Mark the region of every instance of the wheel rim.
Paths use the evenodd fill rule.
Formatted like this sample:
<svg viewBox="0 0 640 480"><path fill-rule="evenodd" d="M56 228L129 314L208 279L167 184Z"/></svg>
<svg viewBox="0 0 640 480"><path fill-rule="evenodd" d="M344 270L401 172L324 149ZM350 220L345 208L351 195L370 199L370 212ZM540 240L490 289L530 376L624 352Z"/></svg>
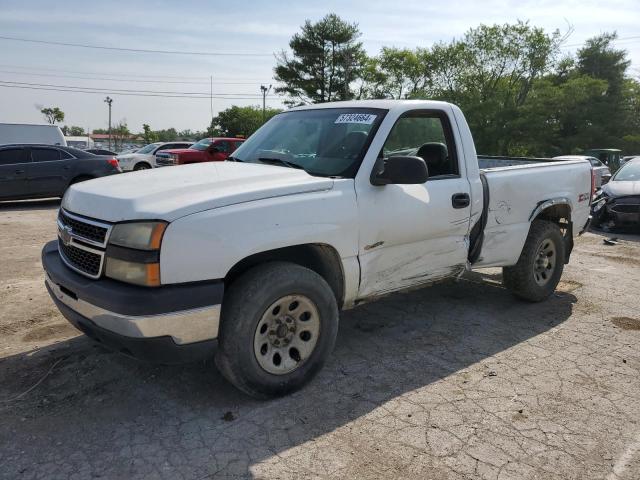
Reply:
<svg viewBox="0 0 640 480"><path fill-rule="evenodd" d="M133 169L136 170L143 170L151 168L147 165L141 164L143 165L135 165L137 166Z"/></svg>
<svg viewBox="0 0 640 480"><path fill-rule="evenodd" d="M312 354L316 346L320 330L320 318L317 307L310 299L302 295L289 295L280 298L267 308L257 325L254 336L254 353L260 367L269 373L277 375L283 375L291 372L300 367Z"/></svg>
<svg viewBox="0 0 640 480"><path fill-rule="evenodd" d="M556 248L554 243L551 239L546 238L539 245L535 258L533 266L533 273L536 283L540 286L546 285L551 279L556 268L557 260Z"/></svg>

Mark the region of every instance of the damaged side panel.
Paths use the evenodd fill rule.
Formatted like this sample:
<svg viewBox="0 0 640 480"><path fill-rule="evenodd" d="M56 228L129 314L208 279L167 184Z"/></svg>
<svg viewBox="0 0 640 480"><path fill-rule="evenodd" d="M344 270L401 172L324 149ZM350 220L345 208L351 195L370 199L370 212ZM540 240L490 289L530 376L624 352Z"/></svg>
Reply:
<svg viewBox="0 0 640 480"><path fill-rule="evenodd" d="M445 278L455 276L466 269L466 253L468 249L468 237L462 236L454 239L450 237L397 246L390 248L379 248L361 255L360 260L362 271L361 283L358 296L360 299L417 285L439 281Z"/></svg>

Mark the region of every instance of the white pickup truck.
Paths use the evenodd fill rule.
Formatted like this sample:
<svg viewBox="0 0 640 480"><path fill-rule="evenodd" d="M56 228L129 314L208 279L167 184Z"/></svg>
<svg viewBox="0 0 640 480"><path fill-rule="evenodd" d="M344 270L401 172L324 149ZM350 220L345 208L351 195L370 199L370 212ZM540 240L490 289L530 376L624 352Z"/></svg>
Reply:
<svg viewBox="0 0 640 480"><path fill-rule="evenodd" d="M573 247L573 238L588 226L593 176L589 162L578 160L480 169L471 134L460 108L445 102L381 100L331 103L296 108L275 116L243 144L228 161L146 171L74 184L66 193L58 217L58 239L45 245L42 256L48 291L65 317L91 338L128 355L171 363L213 354L224 376L247 394L264 398L285 394L300 387L317 373L333 348L341 311L392 292L459 276L468 269L502 266L504 283L518 298L540 302L554 291Z"/></svg>

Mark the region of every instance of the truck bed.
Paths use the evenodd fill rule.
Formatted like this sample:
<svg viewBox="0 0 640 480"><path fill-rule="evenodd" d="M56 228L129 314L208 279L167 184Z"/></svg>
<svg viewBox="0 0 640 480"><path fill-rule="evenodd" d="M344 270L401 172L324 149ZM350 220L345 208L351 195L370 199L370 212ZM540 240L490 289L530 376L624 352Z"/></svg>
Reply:
<svg viewBox="0 0 640 480"><path fill-rule="evenodd" d="M571 209L571 217L576 232L586 224L589 216L589 201L591 186L591 167L588 162L579 160L553 161L542 159L505 159L478 157L481 174L486 178L489 191L489 208L482 251L477 266L513 265L517 262L528 233L531 215L538 205L548 200L558 201L568 203Z"/></svg>
<svg viewBox="0 0 640 480"><path fill-rule="evenodd" d="M477 155L479 168L482 169L496 168L510 166L514 166L552 162L557 162L559 161L550 158L536 157L515 157L499 156Z"/></svg>

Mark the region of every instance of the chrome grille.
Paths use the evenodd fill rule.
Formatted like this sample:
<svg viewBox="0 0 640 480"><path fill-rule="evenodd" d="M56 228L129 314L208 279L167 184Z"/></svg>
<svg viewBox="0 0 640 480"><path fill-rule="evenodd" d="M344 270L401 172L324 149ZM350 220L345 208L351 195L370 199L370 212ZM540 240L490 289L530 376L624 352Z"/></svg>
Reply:
<svg viewBox="0 0 640 480"><path fill-rule="evenodd" d="M73 233L88 240L90 240L102 244L104 243L109 229L108 226L100 226L95 223L89 223L74 216L72 217L61 209L59 212L59 219L62 224L70 227Z"/></svg>
<svg viewBox="0 0 640 480"><path fill-rule="evenodd" d="M619 213L624 213L635 214L640 213L640 204L616 204L611 207L612 212L613 211Z"/></svg>
<svg viewBox="0 0 640 480"><path fill-rule="evenodd" d="M75 270L95 278L99 276L101 271L103 255L86 250L70 244L66 245L59 238L59 250L66 262L71 264Z"/></svg>
<svg viewBox="0 0 640 480"><path fill-rule="evenodd" d="M78 216L60 208L58 219L58 248L63 262L69 267L77 272L92 278L99 278L102 272L106 246L112 225Z"/></svg>
<svg viewBox="0 0 640 480"><path fill-rule="evenodd" d="M107 242L112 225L94 220L78 216L60 208L58 219L59 230L66 230L75 238L91 245L105 247Z"/></svg>

